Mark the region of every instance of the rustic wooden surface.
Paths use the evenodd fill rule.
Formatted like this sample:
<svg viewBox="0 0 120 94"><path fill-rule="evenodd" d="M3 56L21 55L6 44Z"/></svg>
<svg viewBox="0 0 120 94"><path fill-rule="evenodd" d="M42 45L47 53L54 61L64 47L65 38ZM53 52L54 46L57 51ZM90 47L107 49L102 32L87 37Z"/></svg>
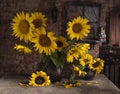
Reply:
<svg viewBox="0 0 120 94"><path fill-rule="evenodd" d="M56 86L52 84L50 86L42 87L36 87L28 86L30 87L20 86L18 84L19 82L27 80L26 79L26 77L20 76L5 76L0 78L0 94L120 94L120 90L109 80L108 79L105 75L101 74L102 75L96 75L94 79L90 81L80 80L82 84L82 85L78 87L74 87L67 89L61 86Z"/></svg>

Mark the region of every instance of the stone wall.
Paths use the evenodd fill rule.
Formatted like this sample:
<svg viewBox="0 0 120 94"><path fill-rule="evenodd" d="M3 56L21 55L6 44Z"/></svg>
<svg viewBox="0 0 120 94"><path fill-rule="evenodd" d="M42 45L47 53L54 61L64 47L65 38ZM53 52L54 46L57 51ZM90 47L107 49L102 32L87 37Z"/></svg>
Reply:
<svg viewBox="0 0 120 94"><path fill-rule="evenodd" d="M40 0L4 0L0 0L0 74L29 74L38 69L38 66L40 62L41 56L37 55L39 54L26 55L20 54L16 52L13 48L14 44L18 42L18 40L11 35L12 33L10 26L11 20L15 15L17 11L18 12L24 11L27 12L32 12L39 11L46 15L47 19L48 17L47 24L47 30L49 31L53 31L57 34L55 35L61 35L66 30L62 27L64 27L64 21L67 19L64 19L64 12L65 3L68 1L80 1L78 0ZM91 1L96 2L102 4L101 17L101 24L105 25L105 19L107 11L109 11L120 1L118 0L84 0L86 1ZM58 9L58 15L57 22L54 23L52 20L51 15L51 11L53 7L53 3L56 2L56 6ZM99 44L96 49L90 52L93 54L97 52L97 56L99 53Z"/></svg>

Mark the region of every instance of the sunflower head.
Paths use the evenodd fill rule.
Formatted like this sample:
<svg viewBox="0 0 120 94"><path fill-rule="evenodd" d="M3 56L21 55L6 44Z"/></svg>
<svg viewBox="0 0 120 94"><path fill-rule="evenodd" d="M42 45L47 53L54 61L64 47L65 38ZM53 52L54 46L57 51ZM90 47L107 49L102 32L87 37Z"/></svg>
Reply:
<svg viewBox="0 0 120 94"><path fill-rule="evenodd" d="M36 48L36 51L37 49L40 54L43 53L45 53L47 55L51 55L52 52L55 52L56 48L57 50L57 45L55 39L56 41L56 37L55 37L53 32L51 32L41 31L39 34L34 37L31 41L35 43L34 47Z"/></svg>
<svg viewBox="0 0 120 94"><path fill-rule="evenodd" d="M94 62L90 64L89 63L89 68L94 71L98 74L103 70L104 65L104 61L102 59L98 58L95 60L94 61Z"/></svg>
<svg viewBox="0 0 120 94"><path fill-rule="evenodd" d="M49 76L46 76L48 75L44 72L42 71L38 71L40 72L32 73L32 74L29 81L29 85L34 86L46 86L50 85L51 81L50 82Z"/></svg>
<svg viewBox="0 0 120 94"><path fill-rule="evenodd" d="M79 60L81 65L84 66L88 65L88 64L93 62L93 58L92 55L88 54L84 54Z"/></svg>
<svg viewBox="0 0 120 94"><path fill-rule="evenodd" d="M17 13L16 15L12 20L11 26L13 31L12 35L13 35L21 40L25 40L23 41L28 42L31 38L32 36L33 38L33 34L32 31L34 27L33 26L32 21L28 13L20 12L22 13Z"/></svg>
<svg viewBox="0 0 120 94"><path fill-rule="evenodd" d="M66 41L66 38L62 36L58 37L57 36L56 42L58 51L60 51L61 52L63 48L64 48L69 45L68 44Z"/></svg>
<svg viewBox="0 0 120 94"><path fill-rule="evenodd" d="M89 28L90 30L90 25L88 25L88 20L79 16L79 17L73 19L72 22L68 22L68 27L66 31L68 33L66 34L70 36L68 37L72 40L75 39L80 40L78 39L82 39L86 36L87 36L90 31Z"/></svg>
<svg viewBox="0 0 120 94"><path fill-rule="evenodd" d="M46 22L47 18L44 16L46 15L44 15L40 12L35 12L31 14L32 22L35 28L36 29L40 29L46 26Z"/></svg>
<svg viewBox="0 0 120 94"><path fill-rule="evenodd" d="M68 63L73 63L74 60L78 60L79 56L79 52L76 46L72 47L72 48L68 50L66 58Z"/></svg>

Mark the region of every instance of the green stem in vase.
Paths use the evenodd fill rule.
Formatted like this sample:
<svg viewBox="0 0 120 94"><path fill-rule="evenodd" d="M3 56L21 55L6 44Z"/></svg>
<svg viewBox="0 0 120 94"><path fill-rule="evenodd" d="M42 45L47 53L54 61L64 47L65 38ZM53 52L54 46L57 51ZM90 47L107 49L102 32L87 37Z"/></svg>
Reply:
<svg viewBox="0 0 120 94"><path fill-rule="evenodd" d="M42 69L43 72L46 67L47 67L48 63L49 62L46 62Z"/></svg>

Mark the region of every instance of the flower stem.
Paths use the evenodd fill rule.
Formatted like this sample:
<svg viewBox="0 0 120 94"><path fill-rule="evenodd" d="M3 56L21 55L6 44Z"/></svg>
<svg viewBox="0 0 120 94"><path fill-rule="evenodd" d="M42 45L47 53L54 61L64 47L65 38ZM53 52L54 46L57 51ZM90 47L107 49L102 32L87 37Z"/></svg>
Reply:
<svg viewBox="0 0 120 94"><path fill-rule="evenodd" d="M46 62L42 69L43 72L44 70L48 64L48 62Z"/></svg>

